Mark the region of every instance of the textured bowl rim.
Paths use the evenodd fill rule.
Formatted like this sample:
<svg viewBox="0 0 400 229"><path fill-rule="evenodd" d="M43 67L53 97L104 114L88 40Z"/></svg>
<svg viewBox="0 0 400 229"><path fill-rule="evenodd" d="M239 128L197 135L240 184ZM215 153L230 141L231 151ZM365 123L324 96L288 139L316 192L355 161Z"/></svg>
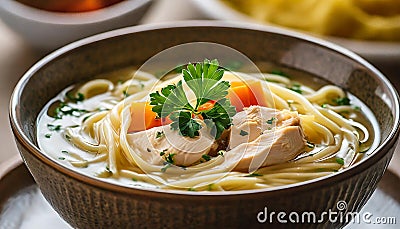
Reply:
<svg viewBox="0 0 400 229"><path fill-rule="evenodd" d="M342 47L324 40L300 33L284 29L269 26L238 22L206 21L186 21L170 23L171 22L153 24L149 24L124 28L103 33L79 40L63 47L51 53L39 61L28 70L17 83L10 100L9 115L12 130L17 140L32 154L42 162L63 174L86 184L111 191L129 194L152 196L166 195L170 198L179 196L200 197L206 197L213 198L221 196L227 197L230 196L256 194L269 194L274 195L278 193L303 191L335 183L345 179L363 171L383 157L394 145L399 134L400 123L399 104L399 96L393 86L387 78L374 67L365 60L356 54ZM374 73L375 78L385 84L394 100L394 104L391 104L394 111L394 124L388 136L371 154L367 159L362 161L357 164L337 173L325 176L307 181L273 188L236 191L214 192L193 192L177 190L151 189L147 189L139 187L128 187L96 179L89 176L74 171L58 163L40 151L40 149L25 135L18 119L19 101L21 94L29 80L38 70L50 63L55 59L65 54L82 46L102 40L106 39L110 39L128 34L167 29L174 29L187 28L194 27L198 28L207 27L225 29L234 29L273 33L291 37L331 50L364 66Z"/></svg>
<svg viewBox="0 0 400 229"><path fill-rule="evenodd" d="M66 13L62 12L48 11L29 6L14 0L0 0L0 8L10 13L27 20L35 21L48 24L59 25L77 25L97 23L102 21L106 21L116 17L118 17L147 4L153 0L131 0L118 2L109 6L95 10L91 11L81 12L68 12Z"/></svg>

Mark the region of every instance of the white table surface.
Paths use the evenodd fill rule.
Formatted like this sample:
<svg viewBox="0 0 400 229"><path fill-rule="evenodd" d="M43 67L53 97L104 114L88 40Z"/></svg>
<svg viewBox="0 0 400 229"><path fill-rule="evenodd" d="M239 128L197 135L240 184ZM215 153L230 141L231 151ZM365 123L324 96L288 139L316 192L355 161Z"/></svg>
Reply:
<svg viewBox="0 0 400 229"><path fill-rule="evenodd" d="M9 124L8 113L9 100L14 87L19 79L25 71L45 54L36 52L16 34L0 21L0 165L13 157L16 157L18 154ZM155 3L151 9L142 21L142 23L150 23L170 21L194 19L207 19L189 0L155 0ZM390 168L393 171L400 177L400 151L398 146L396 154L391 163ZM400 70L398 76L391 76L396 79L400 77ZM393 70L390 74L394 74Z"/></svg>

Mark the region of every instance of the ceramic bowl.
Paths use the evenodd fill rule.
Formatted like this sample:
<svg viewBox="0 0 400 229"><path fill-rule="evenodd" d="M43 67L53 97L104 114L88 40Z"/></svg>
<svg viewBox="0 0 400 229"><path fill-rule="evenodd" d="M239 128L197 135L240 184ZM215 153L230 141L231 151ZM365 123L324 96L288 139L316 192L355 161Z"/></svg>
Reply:
<svg viewBox="0 0 400 229"><path fill-rule="evenodd" d="M0 18L14 31L35 48L44 51L51 51L73 41L102 32L137 24L147 11L153 1L150 0L128 0L117 3L101 9L86 12L66 13L49 11L43 10L26 5L14 0L0 0Z"/></svg>
<svg viewBox="0 0 400 229"><path fill-rule="evenodd" d="M33 66L22 78L16 87L10 105L10 118L18 149L44 196L65 221L75 228L263 228L268 226L287 227L290 222L282 223L268 218L262 223L265 212L313 212L317 214L337 210L337 203L343 200L346 204L345 212L358 212L371 196L385 171L392 156L399 133L399 98L393 87L385 77L372 66L354 53L330 43L300 34L265 26L220 22L195 21L170 24L147 25L128 28L109 32L84 39L57 50ZM88 80L101 73L133 65L140 65L157 53L172 46L195 41L203 41L219 43L233 48L245 54L254 62L262 61L317 75L347 90L355 95L371 108L378 120L381 138L378 148L365 160L343 171L311 181L265 190L253 190L229 192L197 192L166 190L150 190L137 187L125 187L94 179L73 171L41 152L37 144L36 135L36 120L44 105L60 91L70 85ZM312 224L301 223L290 226L311 228L342 227L346 222L337 220L333 223L325 217L321 222Z"/></svg>

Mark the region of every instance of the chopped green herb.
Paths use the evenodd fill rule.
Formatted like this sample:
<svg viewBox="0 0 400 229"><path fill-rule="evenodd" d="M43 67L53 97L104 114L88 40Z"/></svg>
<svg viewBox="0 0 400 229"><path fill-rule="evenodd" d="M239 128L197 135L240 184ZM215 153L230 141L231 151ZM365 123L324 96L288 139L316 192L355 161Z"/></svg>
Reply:
<svg viewBox="0 0 400 229"><path fill-rule="evenodd" d="M201 156L203 157L202 158L207 161L210 161L211 159L211 157L209 155L205 154Z"/></svg>
<svg viewBox="0 0 400 229"><path fill-rule="evenodd" d="M90 115L85 116L82 120L83 123L94 114L90 114Z"/></svg>
<svg viewBox="0 0 400 229"><path fill-rule="evenodd" d="M221 150L217 152L217 155L224 156L225 151L223 150Z"/></svg>
<svg viewBox="0 0 400 229"><path fill-rule="evenodd" d="M255 177L264 176L262 174L252 173L245 176L246 177Z"/></svg>
<svg viewBox="0 0 400 229"><path fill-rule="evenodd" d="M183 88L183 82L179 81L176 85L169 85L154 93L150 93L150 104L153 105L152 111L156 113L159 118L164 118L169 116L172 121L171 128L178 131L183 136L187 136L193 138L199 135L199 131L202 127L195 117L201 115L208 127L213 123L215 128L212 128L215 139L219 138L224 130L231 126L232 116L236 113L236 109L225 97L228 93L230 85L228 81L221 81L225 70L219 68L217 59L212 61L206 60L202 63L194 64L188 64L187 69L182 70L184 81L196 97L196 103L194 107L189 103ZM213 107L206 110L200 109L202 105L210 101L216 101Z"/></svg>
<svg viewBox="0 0 400 229"><path fill-rule="evenodd" d="M247 132L243 130L241 130L240 133L241 136L245 136L248 135L248 132Z"/></svg>
<svg viewBox="0 0 400 229"><path fill-rule="evenodd" d="M97 111L108 111L111 109L103 107L99 107L98 109L97 107Z"/></svg>
<svg viewBox="0 0 400 229"><path fill-rule="evenodd" d="M342 97L344 98L338 98L333 100L334 103L338 105L350 105L350 99L346 97Z"/></svg>
<svg viewBox="0 0 400 229"><path fill-rule="evenodd" d="M112 175L112 172L108 166L106 166L106 171L107 173L111 173Z"/></svg>
<svg viewBox="0 0 400 229"><path fill-rule="evenodd" d="M361 107L359 106L352 106L353 109L357 111L361 111Z"/></svg>
<svg viewBox="0 0 400 229"><path fill-rule="evenodd" d="M83 101L85 98L83 94L78 92L76 95L76 97L75 97L72 95L68 93L66 95L67 98L71 101L76 103L79 102Z"/></svg>
<svg viewBox="0 0 400 229"><path fill-rule="evenodd" d="M161 167L161 172L166 172L166 170L172 166L170 163L166 163L164 167L162 169Z"/></svg>
<svg viewBox="0 0 400 229"><path fill-rule="evenodd" d="M279 83L281 82L274 80L266 78L265 80L268 82Z"/></svg>
<svg viewBox="0 0 400 229"><path fill-rule="evenodd" d="M63 119L61 118L65 115L70 115L75 117L79 117L88 112L87 110L82 109L74 108L64 103L60 103L60 105L56 108L55 113L55 118L58 119Z"/></svg>
<svg viewBox="0 0 400 229"><path fill-rule="evenodd" d="M65 154L68 154L69 152L65 150L60 151Z"/></svg>
<svg viewBox="0 0 400 229"><path fill-rule="evenodd" d="M160 156L164 156L166 151L168 150L166 149L164 149L164 150L160 152Z"/></svg>
<svg viewBox="0 0 400 229"><path fill-rule="evenodd" d="M322 108L327 108L328 106L328 105L324 103L324 104L321 105Z"/></svg>
<svg viewBox="0 0 400 229"><path fill-rule="evenodd" d="M57 159L61 160L65 160L67 158L63 157L60 157Z"/></svg>
<svg viewBox="0 0 400 229"><path fill-rule="evenodd" d="M51 138L52 135L50 134L45 134L46 139L47 138Z"/></svg>
<svg viewBox="0 0 400 229"><path fill-rule="evenodd" d="M289 88L287 89L289 89L296 92L300 94L304 93L303 92L301 88L301 85L296 83L294 84Z"/></svg>
<svg viewBox="0 0 400 229"><path fill-rule="evenodd" d="M136 183L134 184L133 185L133 186L140 187L146 187L141 184L137 183Z"/></svg>
<svg viewBox="0 0 400 229"><path fill-rule="evenodd" d="M276 118L274 117L270 117L272 118L266 121L268 123L266 124L272 125L274 120L276 120Z"/></svg>
<svg viewBox="0 0 400 229"><path fill-rule="evenodd" d="M342 158L336 158L336 162L339 164L344 165L344 159Z"/></svg>
<svg viewBox="0 0 400 229"><path fill-rule="evenodd" d="M214 185L212 182L210 185L209 183L207 190L210 191L213 189L213 185Z"/></svg>
<svg viewBox="0 0 400 229"><path fill-rule="evenodd" d="M62 126L60 125L47 124L47 128L51 131L60 131Z"/></svg>
<svg viewBox="0 0 400 229"><path fill-rule="evenodd" d="M65 127L67 128L76 128L80 126L81 125L72 125L70 126Z"/></svg>
<svg viewBox="0 0 400 229"><path fill-rule="evenodd" d="M69 135L65 135L65 138L69 141L71 138Z"/></svg>
<svg viewBox="0 0 400 229"><path fill-rule="evenodd" d="M132 181L137 182L138 180L136 178L132 178Z"/></svg>
<svg viewBox="0 0 400 229"><path fill-rule="evenodd" d="M156 134L156 139L157 139L161 138L165 136L165 133L162 131L158 131Z"/></svg>
<svg viewBox="0 0 400 229"><path fill-rule="evenodd" d="M187 189L189 190L187 191L197 191L193 188L191 187Z"/></svg>
<svg viewBox="0 0 400 229"><path fill-rule="evenodd" d="M173 164L174 164L174 159L172 158L176 155L173 153L172 154L168 154L165 158L168 163Z"/></svg>
<svg viewBox="0 0 400 229"><path fill-rule="evenodd" d="M62 115L63 116L61 111L61 107L60 109L61 104L62 104L64 103L60 103L60 105L60 106L59 106L55 109L54 114L54 118L57 119L62 119Z"/></svg>
<svg viewBox="0 0 400 229"><path fill-rule="evenodd" d="M128 97L129 95L129 94L126 89L125 91L124 89L123 93L124 97Z"/></svg>

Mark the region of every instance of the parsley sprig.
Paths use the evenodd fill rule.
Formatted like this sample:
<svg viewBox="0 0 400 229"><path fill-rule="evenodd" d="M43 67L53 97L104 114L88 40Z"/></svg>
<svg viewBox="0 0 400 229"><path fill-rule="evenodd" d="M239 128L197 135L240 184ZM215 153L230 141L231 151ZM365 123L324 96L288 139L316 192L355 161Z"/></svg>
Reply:
<svg viewBox="0 0 400 229"><path fill-rule="evenodd" d="M84 101L85 97L83 94L78 92L76 95L76 96L70 94L72 93L66 93L66 96L70 101L75 103Z"/></svg>
<svg viewBox="0 0 400 229"><path fill-rule="evenodd" d="M341 106L347 105L351 105L350 100L348 97L340 97L335 99L334 98L333 102L338 105Z"/></svg>
<svg viewBox="0 0 400 229"><path fill-rule="evenodd" d="M228 81L222 81L224 70L220 68L217 60L205 60L204 62L195 64L188 64L186 69L182 69L183 79L184 81L196 97L196 101L193 105L189 102L183 87L183 80L179 81L176 85L169 85L156 92L150 94L150 103L153 107L152 110L156 113L159 118L169 117L172 121L171 128L178 131L183 136L187 136L193 138L199 135L199 130L203 127L196 118L201 117L209 128L211 126L211 133L217 139L221 136L222 132L230 127L232 123L232 116L236 113L236 109L231 104L229 100L225 98L227 96L230 85ZM210 101L215 101L214 106L203 110L201 106Z"/></svg>

